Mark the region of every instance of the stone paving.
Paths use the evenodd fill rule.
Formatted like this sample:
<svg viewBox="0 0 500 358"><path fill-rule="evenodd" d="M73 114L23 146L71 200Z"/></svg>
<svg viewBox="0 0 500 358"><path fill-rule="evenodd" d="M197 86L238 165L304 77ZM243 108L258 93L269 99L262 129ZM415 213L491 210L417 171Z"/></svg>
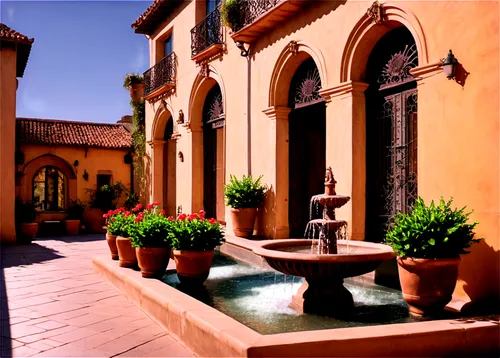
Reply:
<svg viewBox="0 0 500 358"><path fill-rule="evenodd" d="M33 244L7 247L1 247L0 310L0 357L184 357L193 355L187 349L168 335L166 331L152 320L117 290L92 271L92 257L109 253L103 234L36 240Z"/></svg>

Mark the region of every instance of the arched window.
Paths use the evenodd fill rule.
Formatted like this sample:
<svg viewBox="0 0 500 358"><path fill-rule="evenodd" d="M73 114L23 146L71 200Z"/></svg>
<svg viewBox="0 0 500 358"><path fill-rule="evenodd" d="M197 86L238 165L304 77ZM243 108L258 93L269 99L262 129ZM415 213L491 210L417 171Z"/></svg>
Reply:
<svg viewBox="0 0 500 358"><path fill-rule="evenodd" d="M60 211L65 209L65 199L66 179L63 173L58 168L50 166L46 166L41 168L33 177L33 203L38 211Z"/></svg>

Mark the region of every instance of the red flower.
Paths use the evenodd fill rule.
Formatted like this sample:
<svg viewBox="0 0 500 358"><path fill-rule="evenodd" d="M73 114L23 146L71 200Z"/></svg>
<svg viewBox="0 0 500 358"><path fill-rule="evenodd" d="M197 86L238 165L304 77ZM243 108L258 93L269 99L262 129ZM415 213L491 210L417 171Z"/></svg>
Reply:
<svg viewBox="0 0 500 358"><path fill-rule="evenodd" d="M198 214L194 213L189 215L188 220L192 221L193 220L197 218L198 218Z"/></svg>
<svg viewBox="0 0 500 358"><path fill-rule="evenodd" d="M187 216L186 214L180 214L177 219L180 220L185 220Z"/></svg>
<svg viewBox="0 0 500 358"><path fill-rule="evenodd" d="M210 218L209 220L208 218L208 222L211 224L216 224L217 222L214 218Z"/></svg>
<svg viewBox="0 0 500 358"><path fill-rule="evenodd" d="M148 204L147 206L147 210L148 210L152 209L154 205L152 204Z"/></svg>
<svg viewBox="0 0 500 358"><path fill-rule="evenodd" d="M114 216L113 218L110 219L112 223L113 222L115 221L115 220Z"/></svg>
<svg viewBox="0 0 500 358"><path fill-rule="evenodd" d="M173 216L169 216L167 219L170 221L174 221L174 220Z"/></svg>
<svg viewBox="0 0 500 358"><path fill-rule="evenodd" d="M160 204L160 202L153 202L152 205L157 206L161 205Z"/></svg>
<svg viewBox="0 0 500 358"><path fill-rule="evenodd" d="M141 217L137 217L133 220L137 223L140 222L142 218Z"/></svg>
<svg viewBox="0 0 500 358"><path fill-rule="evenodd" d="M204 210L200 210L199 215L199 216L202 220L205 216L206 212Z"/></svg>
<svg viewBox="0 0 500 358"><path fill-rule="evenodd" d="M162 209L160 212L160 214L165 216L166 215L166 211Z"/></svg>
<svg viewBox="0 0 500 358"><path fill-rule="evenodd" d="M103 214L103 218L106 218L107 219L109 215L107 214Z"/></svg>
<svg viewBox="0 0 500 358"><path fill-rule="evenodd" d="M128 211L125 211L124 213L124 217L127 217L131 215L132 214Z"/></svg>

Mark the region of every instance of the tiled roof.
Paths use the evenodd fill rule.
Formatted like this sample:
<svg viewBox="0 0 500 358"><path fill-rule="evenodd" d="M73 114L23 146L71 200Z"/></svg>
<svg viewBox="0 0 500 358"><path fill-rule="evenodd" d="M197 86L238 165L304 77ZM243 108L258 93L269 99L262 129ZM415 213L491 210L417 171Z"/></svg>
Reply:
<svg viewBox="0 0 500 358"><path fill-rule="evenodd" d="M131 26L135 31L136 33L150 35L155 31L156 27L168 17L176 6L183 2L182 0L154 0L153 2L144 12Z"/></svg>
<svg viewBox="0 0 500 358"><path fill-rule="evenodd" d="M0 23L0 45L6 44L8 46L14 46L11 44L17 44L17 53L16 76L18 77L22 77L24 73L27 64L34 38L30 38L12 29L4 24Z"/></svg>
<svg viewBox="0 0 500 358"><path fill-rule="evenodd" d="M110 148L127 149L132 147L132 138L130 132L121 124L94 123L47 119L17 118L16 127L16 136L19 144L59 145Z"/></svg>

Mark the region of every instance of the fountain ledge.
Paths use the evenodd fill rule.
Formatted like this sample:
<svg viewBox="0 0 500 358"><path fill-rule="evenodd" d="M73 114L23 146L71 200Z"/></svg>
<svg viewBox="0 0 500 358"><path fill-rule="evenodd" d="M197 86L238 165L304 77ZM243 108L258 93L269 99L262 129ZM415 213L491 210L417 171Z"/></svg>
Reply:
<svg viewBox="0 0 500 358"><path fill-rule="evenodd" d="M457 320L446 320L350 328L345 328L266 335L262 335L211 307L157 280L142 279L140 272L118 266L118 262L114 261L107 257L93 257L93 269L111 283L176 339L198 356L228 357L341 356L470 356L481 354L498 354L500 350L498 338L500 334L500 326L497 317Z"/></svg>

